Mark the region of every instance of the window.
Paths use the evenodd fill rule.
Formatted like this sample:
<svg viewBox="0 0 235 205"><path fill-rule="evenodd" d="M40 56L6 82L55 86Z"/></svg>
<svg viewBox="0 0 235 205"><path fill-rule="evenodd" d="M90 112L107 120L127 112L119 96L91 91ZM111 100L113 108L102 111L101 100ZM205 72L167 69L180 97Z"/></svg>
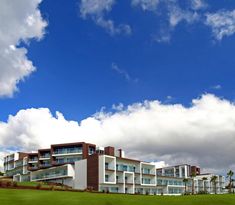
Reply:
<svg viewBox="0 0 235 205"><path fill-rule="evenodd" d="M127 182L128 178L129 177L125 176L125 182Z"/></svg>
<svg viewBox="0 0 235 205"><path fill-rule="evenodd" d="M105 165L105 169L109 169L109 163L106 162Z"/></svg>
<svg viewBox="0 0 235 205"><path fill-rule="evenodd" d="M108 182L109 180L109 175L105 175L105 181Z"/></svg>

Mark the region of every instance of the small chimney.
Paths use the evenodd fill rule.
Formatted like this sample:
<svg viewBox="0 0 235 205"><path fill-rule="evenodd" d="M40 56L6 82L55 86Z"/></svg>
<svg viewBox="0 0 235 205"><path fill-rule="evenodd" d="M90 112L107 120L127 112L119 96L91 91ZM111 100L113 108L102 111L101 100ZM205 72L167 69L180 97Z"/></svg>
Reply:
<svg viewBox="0 0 235 205"><path fill-rule="evenodd" d="M115 151L114 147L108 146L109 147L105 147L104 151L105 155L115 156Z"/></svg>

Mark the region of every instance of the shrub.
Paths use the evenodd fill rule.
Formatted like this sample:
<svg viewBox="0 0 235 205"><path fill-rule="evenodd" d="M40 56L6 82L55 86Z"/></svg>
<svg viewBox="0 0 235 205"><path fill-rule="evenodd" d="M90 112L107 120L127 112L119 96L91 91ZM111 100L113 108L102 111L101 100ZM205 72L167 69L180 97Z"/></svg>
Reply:
<svg viewBox="0 0 235 205"><path fill-rule="evenodd" d="M204 191L199 191L198 194L201 195L208 194L208 192Z"/></svg>
<svg viewBox="0 0 235 205"><path fill-rule="evenodd" d="M53 191L55 190L55 186L53 184L51 187L50 185L50 190Z"/></svg>
<svg viewBox="0 0 235 205"><path fill-rule="evenodd" d="M13 187L17 187L18 186L17 182L14 181L12 184Z"/></svg>
<svg viewBox="0 0 235 205"><path fill-rule="evenodd" d="M38 183L36 187L36 189L41 189L42 188L42 184L40 183Z"/></svg>
<svg viewBox="0 0 235 205"><path fill-rule="evenodd" d="M6 183L6 187L11 187L12 186L12 182L11 181L7 181Z"/></svg>

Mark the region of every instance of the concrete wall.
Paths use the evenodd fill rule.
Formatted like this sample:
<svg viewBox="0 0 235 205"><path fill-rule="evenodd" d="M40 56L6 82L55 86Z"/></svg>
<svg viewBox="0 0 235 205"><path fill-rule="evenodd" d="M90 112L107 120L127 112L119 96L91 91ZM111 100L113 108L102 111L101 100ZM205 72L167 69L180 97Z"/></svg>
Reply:
<svg viewBox="0 0 235 205"><path fill-rule="evenodd" d="M79 161L75 162L75 175L74 184L74 188L77 189L83 190L87 188L87 159L86 159Z"/></svg>

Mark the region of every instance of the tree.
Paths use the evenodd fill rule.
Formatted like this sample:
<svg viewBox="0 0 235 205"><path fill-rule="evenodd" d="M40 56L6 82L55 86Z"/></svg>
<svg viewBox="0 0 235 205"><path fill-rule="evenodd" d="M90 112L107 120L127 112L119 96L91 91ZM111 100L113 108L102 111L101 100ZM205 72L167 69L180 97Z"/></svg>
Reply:
<svg viewBox="0 0 235 205"><path fill-rule="evenodd" d="M196 176L196 172L193 171L191 174L192 180L192 194L196 193L195 192L195 186L194 179Z"/></svg>
<svg viewBox="0 0 235 205"><path fill-rule="evenodd" d="M0 171L0 176L4 176L4 173Z"/></svg>
<svg viewBox="0 0 235 205"><path fill-rule="evenodd" d="M234 193L234 182L235 180L233 178L232 181L232 185L233 195Z"/></svg>
<svg viewBox="0 0 235 205"><path fill-rule="evenodd" d="M202 178L203 182L204 192L206 193L207 192L206 185L205 181L207 181L207 177L204 177Z"/></svg>
<svg viewBox="0 0 235 205"><path fill-rule="evenodd" d="M187 189L186 191L187 187L188 180L189 179L185 178L183 180L185 187L185 195L186 193Z"/></svg>
<svg viewBox="0 0 235 205"><path fill-rule="evenodd" d="M213 184L214 188L214 193L217 194L217 181L216 183L217 179L217 176L213 175L215 176L212 176L210 182Z"/></svg>
<svg viewBox="0 0 235 205"><path fill-rule="evenodd" d="M232 178L234 174L234 173L231 169L227 174L227 178L229 178L229 183L228 187L229 189L229 193L232 193L232 187L233 185Z"/></svg>

